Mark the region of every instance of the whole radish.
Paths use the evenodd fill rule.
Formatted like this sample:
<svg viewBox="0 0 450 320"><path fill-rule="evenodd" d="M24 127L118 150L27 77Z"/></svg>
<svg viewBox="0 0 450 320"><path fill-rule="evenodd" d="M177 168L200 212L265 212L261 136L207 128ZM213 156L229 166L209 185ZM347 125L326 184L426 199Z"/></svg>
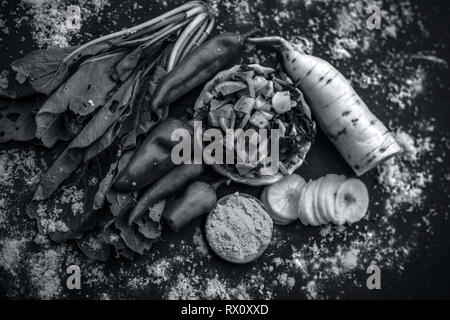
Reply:
<svg viewBox="0 0 450 320"><path fill-rule="evenodd" d="M322 59L306 54L281 37L248 38L248 42L267 44L278 50L282 56L285 69L297 87L301 89L307 100L319 125L357 175L361 175L375 167L381 162L400 152L401 148L385 125L373 114L351 86L345 77L329 63Z"/></svg>

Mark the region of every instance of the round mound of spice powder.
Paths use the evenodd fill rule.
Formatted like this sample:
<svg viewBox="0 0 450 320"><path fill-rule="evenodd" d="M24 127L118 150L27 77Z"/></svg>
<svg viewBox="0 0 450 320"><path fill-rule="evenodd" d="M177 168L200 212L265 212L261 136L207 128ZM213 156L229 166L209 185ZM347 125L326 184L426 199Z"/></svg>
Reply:
<svg viewBox="0 0 450 320"><path fill-rule="evenodd" d="M237 192L226 196L220 199L208 215L206 223L206 238L213 251L219 256L225 260L234 263L248 263L258 258L265 250L271 241L273 226L272 220L260 201L255 197Z"/></svg>

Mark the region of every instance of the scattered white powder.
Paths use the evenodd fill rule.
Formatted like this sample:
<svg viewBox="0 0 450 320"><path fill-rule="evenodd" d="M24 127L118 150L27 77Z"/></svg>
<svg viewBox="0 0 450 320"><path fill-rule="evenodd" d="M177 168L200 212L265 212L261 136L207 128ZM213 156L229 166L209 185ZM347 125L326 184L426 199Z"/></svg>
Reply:
<svg viewBox="0 0 450 320"><path fill-rule="evenodd" d="M372 12L368 11L369 6L374 5L380 8L381 22L381 38L385 40L388 39L396 39L400 31L415 21L411 5L408 1L401 1L396 4L389 4L384 1L350 1L345 3L341 6L337 5L335 11L337 12L335 29L329 32L335 33L336 37L330 46L331 58L336 60L347 59L352 57L354 53L361 55L369 52L373 47L373 43L381 41L377 39L378 33L368 27L367 22Z"/></svg>
<svg viewBox="0 0 450 320"><path fill-rule="evenodd" d="M83 266L83 284L87 286L90 286L95 287L108 282L109 279L107 275L105 275L105 266L102 264L98 264L94 263L88 266Z"/></svg>
<svg viewBox="0 0 450 320"><path fill-rule="evenodd" d="M205 240L204 240L201 229L197 227L193 236L193 242L196 247L196 251L202 255L203 256L207 257L211 257L210 253Z"/></svg>
<svg viewBox="0 0 450 320"><path fill-rule="evenodd" d="M63 193L60 199L60 200L62 204L71 204L71 209L72 211L75 215L83 213L84 205L83 201L84 197L84 190L82 189L77 189L75 185L70 187L63 187Z"/></svg>
<svg viewBox="0 0 450 320"><path fill-rule="evenodd" d="M200 298L197 295L197 291L194 283L199 283L199 278L198 276L191 278L192 277L187 277L183 274L179 274L177 278L176 285L169 289L166 299L171 300L195 300Z"/></svg>
<svg viewBox="0 0 450 320"><path fill-rule="evenodd" d="M38 223L40 224L42 232L46 234L59 231L60 232L68 232L69 230L68 226L63 221L59 220L59 216L64 210L54 207L51 212L46 205L40 202L37 207L36 213L39 218Z"/></svg>
<svg viewBox="0 0 450 320"><path fill-rule="evenodd" d="M424 54L423 53L413 54L412 57L413 59L417 59L431 62L439 64L447 68L448 67L448 63L445 59L438 57L434 55Z"/></svg>
<svg viewBox="0 0 450 320"><path fill-rule="evenodd" d="M345 6L338 12L336 22L335 33L339 36L334 39L334 43L330 46L332 59L338 60L351 58L353 52L357 49L364 51L368 50L370 46L370 42L372 41L371 32L368 32L364 24L365 22L363 11L365 7L361 3L351 4L350 2L349 7Z"/></svg>
<svg viewBox="0 0 450 320"><path fill-rule="evenodd" d="M409 257L411 250L415 245L414 241L399 240L395 229L390 221L382 219L376 229L365 226L358 231L350 229L344 226L336 227L326 226L327 231L322 233L322 237L310 237L307 242L299 246L292 245L292 259L283 261L283 270L292 276L300 276L303 281L301 289L307 298L314 299L330 298L329 293L330 288L354 286L357 288L365 286L364 277L358 278L357 271L364 272L373 260L383 270L387 269L400 274L403 270L403 265ZM339 298L339 293L334 293L333 298Z"/></svg>
<svg viewBox="0 0 450 320"><path fill-rule="evenodd" d="M38 163L36 159L36 152L28 148L20 149L0 150L0 187L4 187L5 191L8 186L11 193L16 191L12 188L19 180L22 184L24 181L26 185L31 186L35 185L38 181L39 175L41 172L42 163Z"/></svg>
<svg viewBox="0 0 450 320"><path fill-rule="evenodd" d="M0 198L0 228L3 229L7 226L8 209L6 203L6 199L4 198Z"/></svg>
<svg viewBox="0 0 450 320"><path fill-rule="evenodd" d="M252 298L271 299L286 292L293 296L303 296L310 299L339 298L351 286L365 289L365 279L357 276L373 261L382 268L401 273L405 264L418 246L416 235L434 231L434 224L432 218L443 211L430 207L428 212L411 224L412 214L403 214L426 205L426 190L436 178L431 171L434 163L444 161L444 155L433 155L436 142L431 138L432 132L424 130L417 133L418 122L414 131L404 129L396 131L396 137L405 149L405 153L379 167L379 186L385 192L386 203L380 203L376 211L368 213L370 219L354 226L326 226L305 236L303 226L295 226L295 231L275 226L272 242L263 257L237 279L222 269L223 264L210 257L200 228L191 231L193 236L168 244L172 237L167 236L167 242L132 264L127 261L115 261L117 268L113 273L107 271L110 265L89 261L71 246L53 244L44 236L35 234L35 223L27 220L12 198L17 191L15 186L24 184L19 193L31 195L40 173L46 166L31 148L0 150L0 269L13 277L20 272L27 278L19 283L27 292L21 292L22 296L46 299L64 297L65 268L72 263L82 268L83 284L94 292L92 297L104 299L123 298L123 292L138 296L158 290L162 297L170 299L248 299ZM268 9L261 0L212 0L213 6L218 10L217 31L229 31L229 26L243 27L258 26L263 34L275 34L281 25L289 25L282 35L298 44L305 51L325 58L338 67L359 57L364 57L360 63L350 63L347 75L357 90L361 88L376 92L385 97L372 102L376 114L387 114L393 119L390 127L399 128L396 117L403 113L419 115L422 104L416 102L426 96L430 62L447 68L448 62L435 52L401 53L386 50L383 60L375 62L369 58L384 42L399 39L406 27L413 23L419 26L423 36L427 35L419 12L406 1L395 2L377 1L283 0ZM32 37L38 47L75 45L81 36L79 28L67 28L67 10L70 4L80 7L81 27L92 18L98 18L109 1L91 0L21 0L28 11L29 19L17 18L17 23L24 21L32 26ZM367 31L365 7L369 2L382 5L382 32ZM247 50L249 60L263 62L274 60L276 56L263 50ZM76 213L79 209L79 190L68 190L66 201ZM0 18L0 30L5 34L11 32ZM139 4L129 9L123 7L117 10L143 10ZM164 8L170 5L165 1L160 0L156 3ZM410 234L405 235L396 229L409 228ZM39 252L31 250L30 243L39 246ZM26 285L28 278L32 286L31 291ZM130 21L134 22L133 14L129 14ZM433 162L425 162L431 155ZM56 230L65 226L52 226ZM111 289L120 287L119 293Z"/></svg>
<svg viewBox="0 0 450 320"><path fill-rule="evenodd" d="M396 157L390 159L378 167L379 172L378 181L388 195L386 200L385 209L388 214L394 214L398 208L403 208L406 203L408 206L407 210L410 211L422 204L423 200L422 194L425 188L433 181L433 177L428 166L423 166L418 162L422 156L427 155L433 150L434 144L429 137L420 137L416 138L403 131L398 131L395 135L396 139L404 150L402 154Z"/></svg>
<svg viewBox="0 0 450 320"><path fill-rule="evenodd" d="M142 290L142 288L147 288L150 283L150 278L141 276L131 276L127 281L127 287L134 290Z"/></svg>
<svg viewBox="0 0 450 320"><path fill-rule="evenodd" d="M33 240L33 242L37 245L44 247L49 247L50 243L50 239L46 235L39 233L38 233Z"/></svg>
<svg viewBox="0 0 450 320"><path fill-rule="evenodd" d="M73 1L57 0L21 0L28 7L28 15L31 16L32 36L38 47L66 47L70 45L72 38L80 32L81 27L84 22L92 17L97 17L102 10L109 5L109 0L77 0Z"/></svg>
<svg viewBox="0 0 450 320"><path fill-rule="evenodd" d="M0 267L4 269L14 276L17 276L18 267L22 257L22 253L27 239L23 238L21 239L10 239L0 240Z"/></svg>
<svg viewBox="0 0 450 320"><path fill-rule="evenodd" d="M60 275L61 269L61 257L65 250L65 246L61 245L54 249L44 250L32 256L29 262L30 274L30 280L37 292L37 296L41 299L51 299L57 297L61 291L62 288Z"/></svg>
<svg viewBox="0 0 450 320"><path fill-rule="evenodd" d="M59 232L68 232L70 229L66 222L61 220L65 215L64 209L68 205L74 217L75 216L83 213L85 204L84 202L85 192L83 189L79 189L75 186L71 186L69 187L65 186L61 188L63 192L59 198L50 203L44 202L38 203L34 213L38 219L37 220L40 226L40 231L46 234L58 231Z"/></svg>
<svg viewBox="0 0 450 320"><path fill-rule="evenodd" d="M401 109L413 106L413 100L424 91L424 83L426 78L426 74L423 68L419 67L411 77L407 79L400 85L395 83L389 83L391 93L388 95L388 99L393 103L397 105Z"/></svg>
<svg viewBox="0 0 450 320"><path fill-rule="evenodd" d="M102 234L100 233L95 236L89 236L86 243L84 244L94 251L98 251L102 249L102 243L103 241ZM85 238L83 239L86 239L86 235Z"/></svg>
<svg viewBox="0 0 450 320"><path fill-rule="evenodd" d="M307 298L310 299L317 299L318 297L318 295L316 283L313 279L306 284L307 285L301 288L305 291L306 291Z"/></svg>
<svg viewBox="0 0 450 320"><path fill-rule="evenodd" d="M107 293L101 293L100 297L98 298L101 300L109 300L111 299L109 294Z"/></svg>
<svg viewBox="0 0 450 320"><path fill-rule="evenodd" d="M355 241L351 243L351 245L343 247L339 245L337 248L328 248L330 244L328 239L321 239L318 241L311 241L303 245L298 249L294 247L291 261L293 266L305 274L316 275L317 278L322 279L332 277L338 277L353 270L360 265L358 262L358 256L364 244L371 244L367 241Z"/></svg>
<svg viewBox="0 0 450 320"><path fill-rule="evenodd" d="M220 280L216 277L212 278L202 277L200 275L188 276L182 273L178 275L176 280L173 285L169 288L165 298L169 300L191 300L206 299L210 300L217 299L226 300L235 299L240 300L245 299L249 299L249 296L244 285L242 284L235 287L230 287L227 281Z"/></svg>
<svg viewBox="0 0 450 320"><path fill-rule="evenodd" d="M0 74L0 89L4 89L5 90L7 89L9 85L8 80L9 71L5 69L6 70L1 71Z"/></svg>
<svg viewBox="0 0 450 320"><path fill-rule="evenodd" d="M293 277L288 276L288 274L283 272L284 273L282 273L278 275L276 280L281 286L286 288L289 292L295 285L295 278Z"/></svg>
<svg viewBox="0 0 450 320"><path fill-rule="evenodd" d="M162 258L148 267L147 268L147 272L152 279L152 282L158 285L159 285L169 280L169 276L171 271L171 265L170 260Z"/></svg>

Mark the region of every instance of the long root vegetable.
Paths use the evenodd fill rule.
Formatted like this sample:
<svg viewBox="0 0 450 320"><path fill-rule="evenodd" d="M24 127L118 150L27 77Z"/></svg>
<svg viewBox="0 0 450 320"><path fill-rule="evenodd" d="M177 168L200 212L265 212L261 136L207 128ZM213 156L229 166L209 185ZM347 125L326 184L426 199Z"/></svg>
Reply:
<svg viewBox="0 0 450 320"><path fill-rule="evenodd" d="M204 42L209 35L210 35L215 23L215 19L213 16L211 19L203 24L192 37L188 44L186 44L183 50L182 54L180 58L180 61L184 59L193 49L199 47L200 44Z"/></svg>
<svg viewBox="0 0 450 320"><path fill-rule="evenodd" d="M207 20L208 14L206 13L199 13L192 21L183 31L180 35L178 39L175 43L167 64L167 71L170 72L174 68L180 57L185 47L189 42L189 41L197 29L201 27Z"/></svg>
<svg viewBox="0 0 450 320"><path fill-rule="evenodd" d="M227 182L226 178L211 184L201 181L197 181L189 185L181 197L175 200L172 204L167 207L163 213L163 218L173 231L177 232L184 226L194 219L209 212L213 208L217 201L216 191L222 184Z"/></svg>
<svg viewBox="0 0 450 320"><path fill-rule="evenodd" d="M138 190L149 185L157 180L176 166L171 159L171 149L179 142L171 140L171 136L174 131L181 128L185 128L184 123L177 119L172 118L168 118L157 125L148 135L133 155L129 163L122 171L118 173L117 177L113 185L116 190L123 192L129 192Z"/></svg>
<svg viewBox="0 0 450 320"><path fill-rule="evenodd" d="M373 114L351 86L345 77L329 63L317 57L306 54L281 37L248 38L249 42L271 45L279 51L282 56L286 71L295 83L304 93L316 119L322 129L357 175L361 175L375 167L381 162L400 152L401 148L385 125Z"/></svg>
<svg viewBox="0 0 450 320"><path fill-rule="evenodd" d="M177 53L171 55L169 59L169 69L171 71L164 79L157 89L150 104L150 108L154 111L171 103L207 81L226 66L241 53L244 46L244 41L248 35L255 31L252 31L245 35L237 35L230 33L224 33L212 38L194 50L185 57L182 63L172 70L171 65L176 62L179 57ZM182 47L186 37L192 37L192 32L202 21L192 21L192 23L180 37L173 49L178 51ZM211 27L208 26L206 31L209 33ZM199 41L203 41L204 37L200 37Z"/></svg>
<svg viewBox="0 0 450 320"><path fill-rule="evenodd" d="M129 218L129 223L130 225L142 215L151 205L172 195L191 180L199 176L203 171L203 165L199 164L182 164L166 174L160 179L150 186L145 191L138 201L138 202L131 212Z"/></svg>

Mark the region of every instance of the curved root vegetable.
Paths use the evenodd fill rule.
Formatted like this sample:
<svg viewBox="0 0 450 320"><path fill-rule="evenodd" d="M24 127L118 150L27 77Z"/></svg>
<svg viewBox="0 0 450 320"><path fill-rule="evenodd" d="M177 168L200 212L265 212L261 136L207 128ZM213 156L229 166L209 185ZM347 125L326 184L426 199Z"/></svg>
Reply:
<svg viewBox="0 0 450 320"><path fill-rule="evenodd" d="M194 178L200 175L203 171L203 165L199 164L183 164L176 167L150 186L139 199L136 205L131 212L129 218L129 223L130 225L144 213L151 205L172 195Z"/></svg>
<svg viewBox="0 0 450 320"><path fill-rule="evenodd" d="M176 64L179 60L181 55L189 41L194 34L197 29L201 27L204 22L206 22L208 15L207 13L201 13L196 16L188 26L183 30L178 39L175 43L169 58L167 66L167 71L170 72L174 68Z"/></svg>
<svg viewBox="0 0 450 320"><path fill-rule="evenodd" d="M210 39L194 50L185 57L182 63L173 69L164 79L157 89L150 104L150 108L154 111L173 102L198 86L204 83L227 65L240 54L244 45L244 41L248 35L237 35L230 33L224 33ZM175 62L178 55L171 55L170 61ZM193 28L198 24L198 21L186 32L191 33ZM179 45L182 46L183 38ZM189 36L184 34L184 38ZM200 40L204 39L201 36Z"/></svg>
<svg viewBox="0 0 450 320"><path fill-rule="evenodd" d="M249 42L268 44L278 49L282 55L286 71L295 83L303 92L306 96L314 115L322 129L357 175L361 175L373 168L379 163L400 152L401 148L387 128L375 115L371 113L367 106L357 94L343 75L327 62L319 58L305 54L281 37L249 38Z"/></svg>
<svg viewBox="0 0 450 320"><path fill-rule="evenodd" d="M198 30L194 36L193 34L191 41L187 44L183 50L180 60L181 61L194 49L198 48L206 39L211 33L215 23L215 19L216 18L212 17L202 25Z"/></svg>
<svg viewBox="0 0 450 320"><path fill-rule="evenodd" d="M188 223L201 215L208 213L214 206L217 200L215 188L207 183L203 182L195 182L188 186L188 187L182 196L169 206L163 213L163 217L173 231L177 232Z"/></svg>
<svg viewBox="0 0 450 320"><path fill-rule="evenodd" d="M116 190L123 192L129 192L138 190L149 185L164 175L176 166L171 159L171 150L178 142L171 140L171 135L176 129L185 128L183 123L178 119L168 118L157 125L148 135L133 155L129 163L123 170L118 173L113 185Z"/></svg>

